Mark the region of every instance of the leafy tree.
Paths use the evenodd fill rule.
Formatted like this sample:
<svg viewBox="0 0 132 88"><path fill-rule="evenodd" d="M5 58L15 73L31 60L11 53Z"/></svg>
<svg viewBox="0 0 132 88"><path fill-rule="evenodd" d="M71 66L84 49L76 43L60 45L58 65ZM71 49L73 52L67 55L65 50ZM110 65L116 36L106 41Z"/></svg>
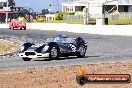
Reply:
<svg viewBox="0 0 132 88"><path fill-rule="evenodd" d="M74 12L59 12L55 14L55 20L63 20L64 15L74 15L76 13Z"/></svg>
<svg viewBox="0 0 132 88"><path fill-rule="evenodd" d="M14 7L15 5L15 1L13 0L8 0L9 4L7 5L10 6Z"/></svg>
<svg viewBox="0 0 132 88"><path fill-rule="evenodd" d="M43 9L42 11L42 15L49 14L49 13L48 9Z"/></svg>
<svg viewBox="0 0 132 88"><path fill-rule="evenodd" d="M14 7L15 5L15 1L13 0L8 0L9 3L8 6L10 6ZM0 7L6 7L7 6L7 3L5 2L0 2Z"/></svg>
<svg viewBox="0 0 132 88"><path fill-rule="evenodd" d="M63 20L63 12L58 12L60 13L56 13L55 16L55 20Z"/></svg>

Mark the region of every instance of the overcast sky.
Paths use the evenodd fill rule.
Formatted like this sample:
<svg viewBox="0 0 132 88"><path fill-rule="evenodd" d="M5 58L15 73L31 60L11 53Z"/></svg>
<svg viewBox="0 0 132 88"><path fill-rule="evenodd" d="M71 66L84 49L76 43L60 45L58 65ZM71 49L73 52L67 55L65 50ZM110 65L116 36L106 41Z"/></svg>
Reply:
<svg viewBox="0 0 132 88"><path fill-rule="evenodd" d="M26 5L27 5L33 9L34 11L41 12L42 9L52 9L52 11L55 11L53 12L60 10L61 10L61 3L60 6L56 5L58 6L54 6L50 7L49 4L52 4L57 2L57 0L15 0L16 4L16 6L26 7ZM65 0L59 0L59 2L63 2Z"/></svg>

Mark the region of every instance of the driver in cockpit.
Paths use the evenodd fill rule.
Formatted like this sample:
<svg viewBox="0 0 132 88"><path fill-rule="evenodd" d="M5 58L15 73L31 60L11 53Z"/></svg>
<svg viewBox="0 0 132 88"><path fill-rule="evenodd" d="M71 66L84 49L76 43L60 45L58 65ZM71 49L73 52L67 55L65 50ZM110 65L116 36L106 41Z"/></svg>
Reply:
<svg viewBox="0 0 132 88"><path fill-rule="evenodd" d="M54 42L64 43L64 39L63 35L57 35L55 38Z"/></svg>

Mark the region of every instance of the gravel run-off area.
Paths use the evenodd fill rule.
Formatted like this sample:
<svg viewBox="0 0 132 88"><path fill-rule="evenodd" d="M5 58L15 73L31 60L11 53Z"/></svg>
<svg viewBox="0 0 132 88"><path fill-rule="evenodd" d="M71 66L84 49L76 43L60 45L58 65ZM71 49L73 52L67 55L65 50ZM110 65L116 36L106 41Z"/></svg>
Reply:
<svg viewBox="0 0 132 88"><path fill-rule="evenodd" d="M27 68L4 70L0 70L0 88L132 88L132 83L122 84L114 84L116 83L108 84L86 84L82 86L80 86L76 81L76 76L78 72L77 71L77 66L69 66L65 67L61 66L59 67L51 67L41 68L43 67L37 68ZM88 74L128 74L132 75L132 62L124 62L122 63L118 62L120 63L106 64L96 64L84 65L83 67Z"/></svg>

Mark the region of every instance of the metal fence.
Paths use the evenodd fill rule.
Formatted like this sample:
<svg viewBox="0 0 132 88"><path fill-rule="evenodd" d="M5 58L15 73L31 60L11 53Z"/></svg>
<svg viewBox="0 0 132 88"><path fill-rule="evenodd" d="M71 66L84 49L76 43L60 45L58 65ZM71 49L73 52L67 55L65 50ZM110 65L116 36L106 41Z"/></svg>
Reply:
<svg viewBox="0 0 132 88"><path fill-rule="evenodd" d="M109 18L113 20L121 20L119 19L123 20L127 20L130 19L128 20L132 19L132 12L122 12L117 15L112 15L111 13L107 14L105 14L107 19L108 18ZM64 15L63 21L64 20L83 20L83 16L69 15ZM95 19L101 17L97 14L93 14L95 15L90 16L90 18L94 18ZM103 13L102 18L104 18L104 14Z"/></svg>
<svg viewBox="0 0 132 88"><path fill-rule="evenodd" d="M64 15L63 20L83 20L83 16L70 15Z"/></svg>
<svg viewBox="0 0 132 88"><path fill-rule="evenodd" d="M113 24L111 25L118 24L125 25L123 24L129 25L127 24L131 25L132 23L132 12L122 12L117 15L107 14L106 15L108 19L108 24Z"/></svg>
<svg viewBox="0 0 132 88"><path fill-rule="evenodd" d="M79 23L84 24L84 20L86 17L79 15L64 15L63 18L64 21L68 21L72 23ZM99 17L97 16L99 15L92 15L94 16L90 16L89 23ZM94 24L95 24L95 23L94 22Z"/></svg>
<svg viewBox="0 0 132 88"><path fill-rule="evenodd" d="M108 23L113 25L114 24L132 24L132 12L121 12L117 15L113 15L112 13L105 14L105 18L108 18ZM63 20L74 23L79 23L83 24L84 22L83 21L84 17L83 16L73 15L64 15ZM97 14L90 16L90 19L94 20L92 19L96 20L97 18L101 18L101 16ZM102 19L104 18L104 14L102 14ZM105 22L103 20L101 21Z"/></svg>
<svg viewBox="0 0 132 88"><path fill-rule="evenodd" d="M64 15L63 20L83 20L85 18L83 16L75 15ZM93 14L95 15L91 15L90 18L93 19L99 18L101 16L98 14Z"/></svg>
<svg viewBox="0 0 132 88"><path fill-rule="evenodd" d="M70 23L83 24L83 16L75 15L65 15L64 14L63 19L66 23Z"/></svg>
<svg viewBox="0 0 132 88"><path fill-rule="evenodd" d="M122 12L117 15L107 14L106 13L107 18L109 18L113 20L130 20L131 19L132 21L132 12Z"/></svg>

